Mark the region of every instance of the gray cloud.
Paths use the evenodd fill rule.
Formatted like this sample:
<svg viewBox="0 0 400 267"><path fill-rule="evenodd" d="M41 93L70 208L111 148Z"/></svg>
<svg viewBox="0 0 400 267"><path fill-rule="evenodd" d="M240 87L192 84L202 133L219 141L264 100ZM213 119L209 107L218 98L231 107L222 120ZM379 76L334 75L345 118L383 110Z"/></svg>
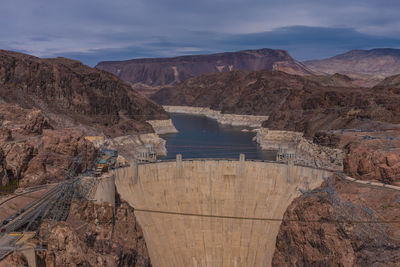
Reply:
<svg viewBox="0 0 400 267"><path fill-rule="evenodd" d="M380 47L400 47L400 40L392 37L400 33L400 20L397 13L400 8L400 1L388 0L383 1L367 0L338 0L334 1L320 0L204 0L200 1L178 0L71 0L67 1L47 0L3 0L0 19L0 48L21 51L43 57L68 56L81 60L92 66L100 60L118 60L136 57L169 56L239 50L243 49L267 47L286 49L299 59L319 58L329 56L352 49Z"/></svg>

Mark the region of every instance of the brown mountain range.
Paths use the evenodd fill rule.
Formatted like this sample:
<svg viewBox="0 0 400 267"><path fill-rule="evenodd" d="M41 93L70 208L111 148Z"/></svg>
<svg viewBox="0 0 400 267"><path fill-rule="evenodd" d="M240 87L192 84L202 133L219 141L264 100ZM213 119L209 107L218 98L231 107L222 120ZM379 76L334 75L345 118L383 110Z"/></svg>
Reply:
<svg viewBox="0 0 400 267"><path fill-rule="evenodd" d="M169 117L161 107L135 91L126 83L109 73L89 67L77 61L64 58L44 59L10 51L0 50L0 100L9 103L16 103L25 108L36 108L42 110L49 118L53 126L65 127L78 126L86 131L101 131L112 136L141 132L153 132L152 127L144 120L153 119L164 119Z"/></svg>
<svg viewBox="0 0 400 267"><path fill-rule="evenodd" d="M268 49L260 49L258 50L248 50L236 52L230 52L207 55L194 55L169 58L156 58L136 59L124 61L113 61L101 62L95 67L107 71L114 74L123 80L129 82L136 88L144 90L169 85L177 84L193 77L208 73L225 72L235 70L246 70L250 71L261 70L279 70L294 74L307 75L313 73L303 65L291 57L287 51Z"/></svg>
<svg viewBox="0 0 400 267"><path fill-rule="evenodd" d="M330 74L339 73L347 75L356 80L359 85L366 86L371 86L375 85L386 77L398 74L400 74L400 49L380 48L382 49L362 50L354 50L327 59L306 61L301 62L310 69L316 72L320 72Z"/></svg>
<svg viewBox="0 0 400 267"><path fill-rule="evenodd" d="M357 127L369 121L378 121L388 123L400 123L400 108L398 104L400 100L400 95L395 91L391 90L387 93L377 88L356 88L348 77L337 74L329 77L321 76L304 77L276 71L260 71L254 72L234 71L230 72L205 75L190 79L172 88L163 88L151 98L162 105L181 105L207 107L227 113L261 115L268 115L269 119L262 124L268 128L300 131L311 137L317 130L325 130Z"/></svg>

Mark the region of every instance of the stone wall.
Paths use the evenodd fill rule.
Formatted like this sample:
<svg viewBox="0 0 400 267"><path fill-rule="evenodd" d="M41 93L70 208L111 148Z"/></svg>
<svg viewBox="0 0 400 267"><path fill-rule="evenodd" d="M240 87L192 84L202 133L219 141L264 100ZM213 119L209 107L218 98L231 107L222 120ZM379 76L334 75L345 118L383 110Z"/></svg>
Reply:
<svg viewBox="0 0 400 267"><path fill-rule="evenodd" d="M261 127L263 121L267 120L268 116L243 115L235 114L224 114L219 111L208 108L197 107L181 106L162 106L166 111L172 113L177 113L206 116L206 117L217 120L220 124L226 124L236 126L245 126L255 128Z"/></svg>
<svg viewBox="0 0 400 267"><path fill-rule="evenodd" d="M116 186L121 198L135 208L135 213L143 231L153 266L270 266L275 247L275 241L284 212L293 199L301 194L299 189L312 189L318 187L329 173L323 170L275 163L242 161L214 160L179 161L139 165L116 170Z"/></svg>

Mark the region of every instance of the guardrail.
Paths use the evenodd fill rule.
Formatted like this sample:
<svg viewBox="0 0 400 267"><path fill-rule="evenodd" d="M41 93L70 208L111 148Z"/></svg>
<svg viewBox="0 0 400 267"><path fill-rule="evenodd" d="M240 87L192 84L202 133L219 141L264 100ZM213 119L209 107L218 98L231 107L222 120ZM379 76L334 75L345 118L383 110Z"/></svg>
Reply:
<svg viewBox="0 0 400 267"><path fill-rule="evenodd" d="M383 183L360 180L348 176L343 172L330 169L314 167L315 166L308 166L304 164L292 164L295 166L304 167L321 170L327 171L337 175L341 179L359 184L370 186L379 187L400 191L400 187ZM241 161L237 158L189 158L183 159L183 157L180 161L190 162L193 161ZM287 162L281 162L269 160L247 159L244 161L257 162L261 162L277 164L288 165L290 164ZM157 163L172 162L176 162L176 159L168 159L166 160L159 160L156 162L146 162L136 163L139 165L144 165Z"/></svg>

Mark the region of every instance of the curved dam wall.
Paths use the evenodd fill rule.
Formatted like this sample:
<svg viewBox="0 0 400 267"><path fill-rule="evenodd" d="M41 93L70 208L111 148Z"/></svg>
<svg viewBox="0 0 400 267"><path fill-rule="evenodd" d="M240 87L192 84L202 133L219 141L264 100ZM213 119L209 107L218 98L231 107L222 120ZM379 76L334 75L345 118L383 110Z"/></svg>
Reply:
<svg viewBox="0 0 400 267"><path fill-rule="evenodd" d="M300 189L312 189L318 187L329 174L327 171L305 167L274 163L245 161L217 160L201 160L164 162L134 166L116 170L115 183L120 196L134 208L137 219L143 230L153 266L270 266L275 247L276 238L284 212L293 199L301 194Z"/></svg>

